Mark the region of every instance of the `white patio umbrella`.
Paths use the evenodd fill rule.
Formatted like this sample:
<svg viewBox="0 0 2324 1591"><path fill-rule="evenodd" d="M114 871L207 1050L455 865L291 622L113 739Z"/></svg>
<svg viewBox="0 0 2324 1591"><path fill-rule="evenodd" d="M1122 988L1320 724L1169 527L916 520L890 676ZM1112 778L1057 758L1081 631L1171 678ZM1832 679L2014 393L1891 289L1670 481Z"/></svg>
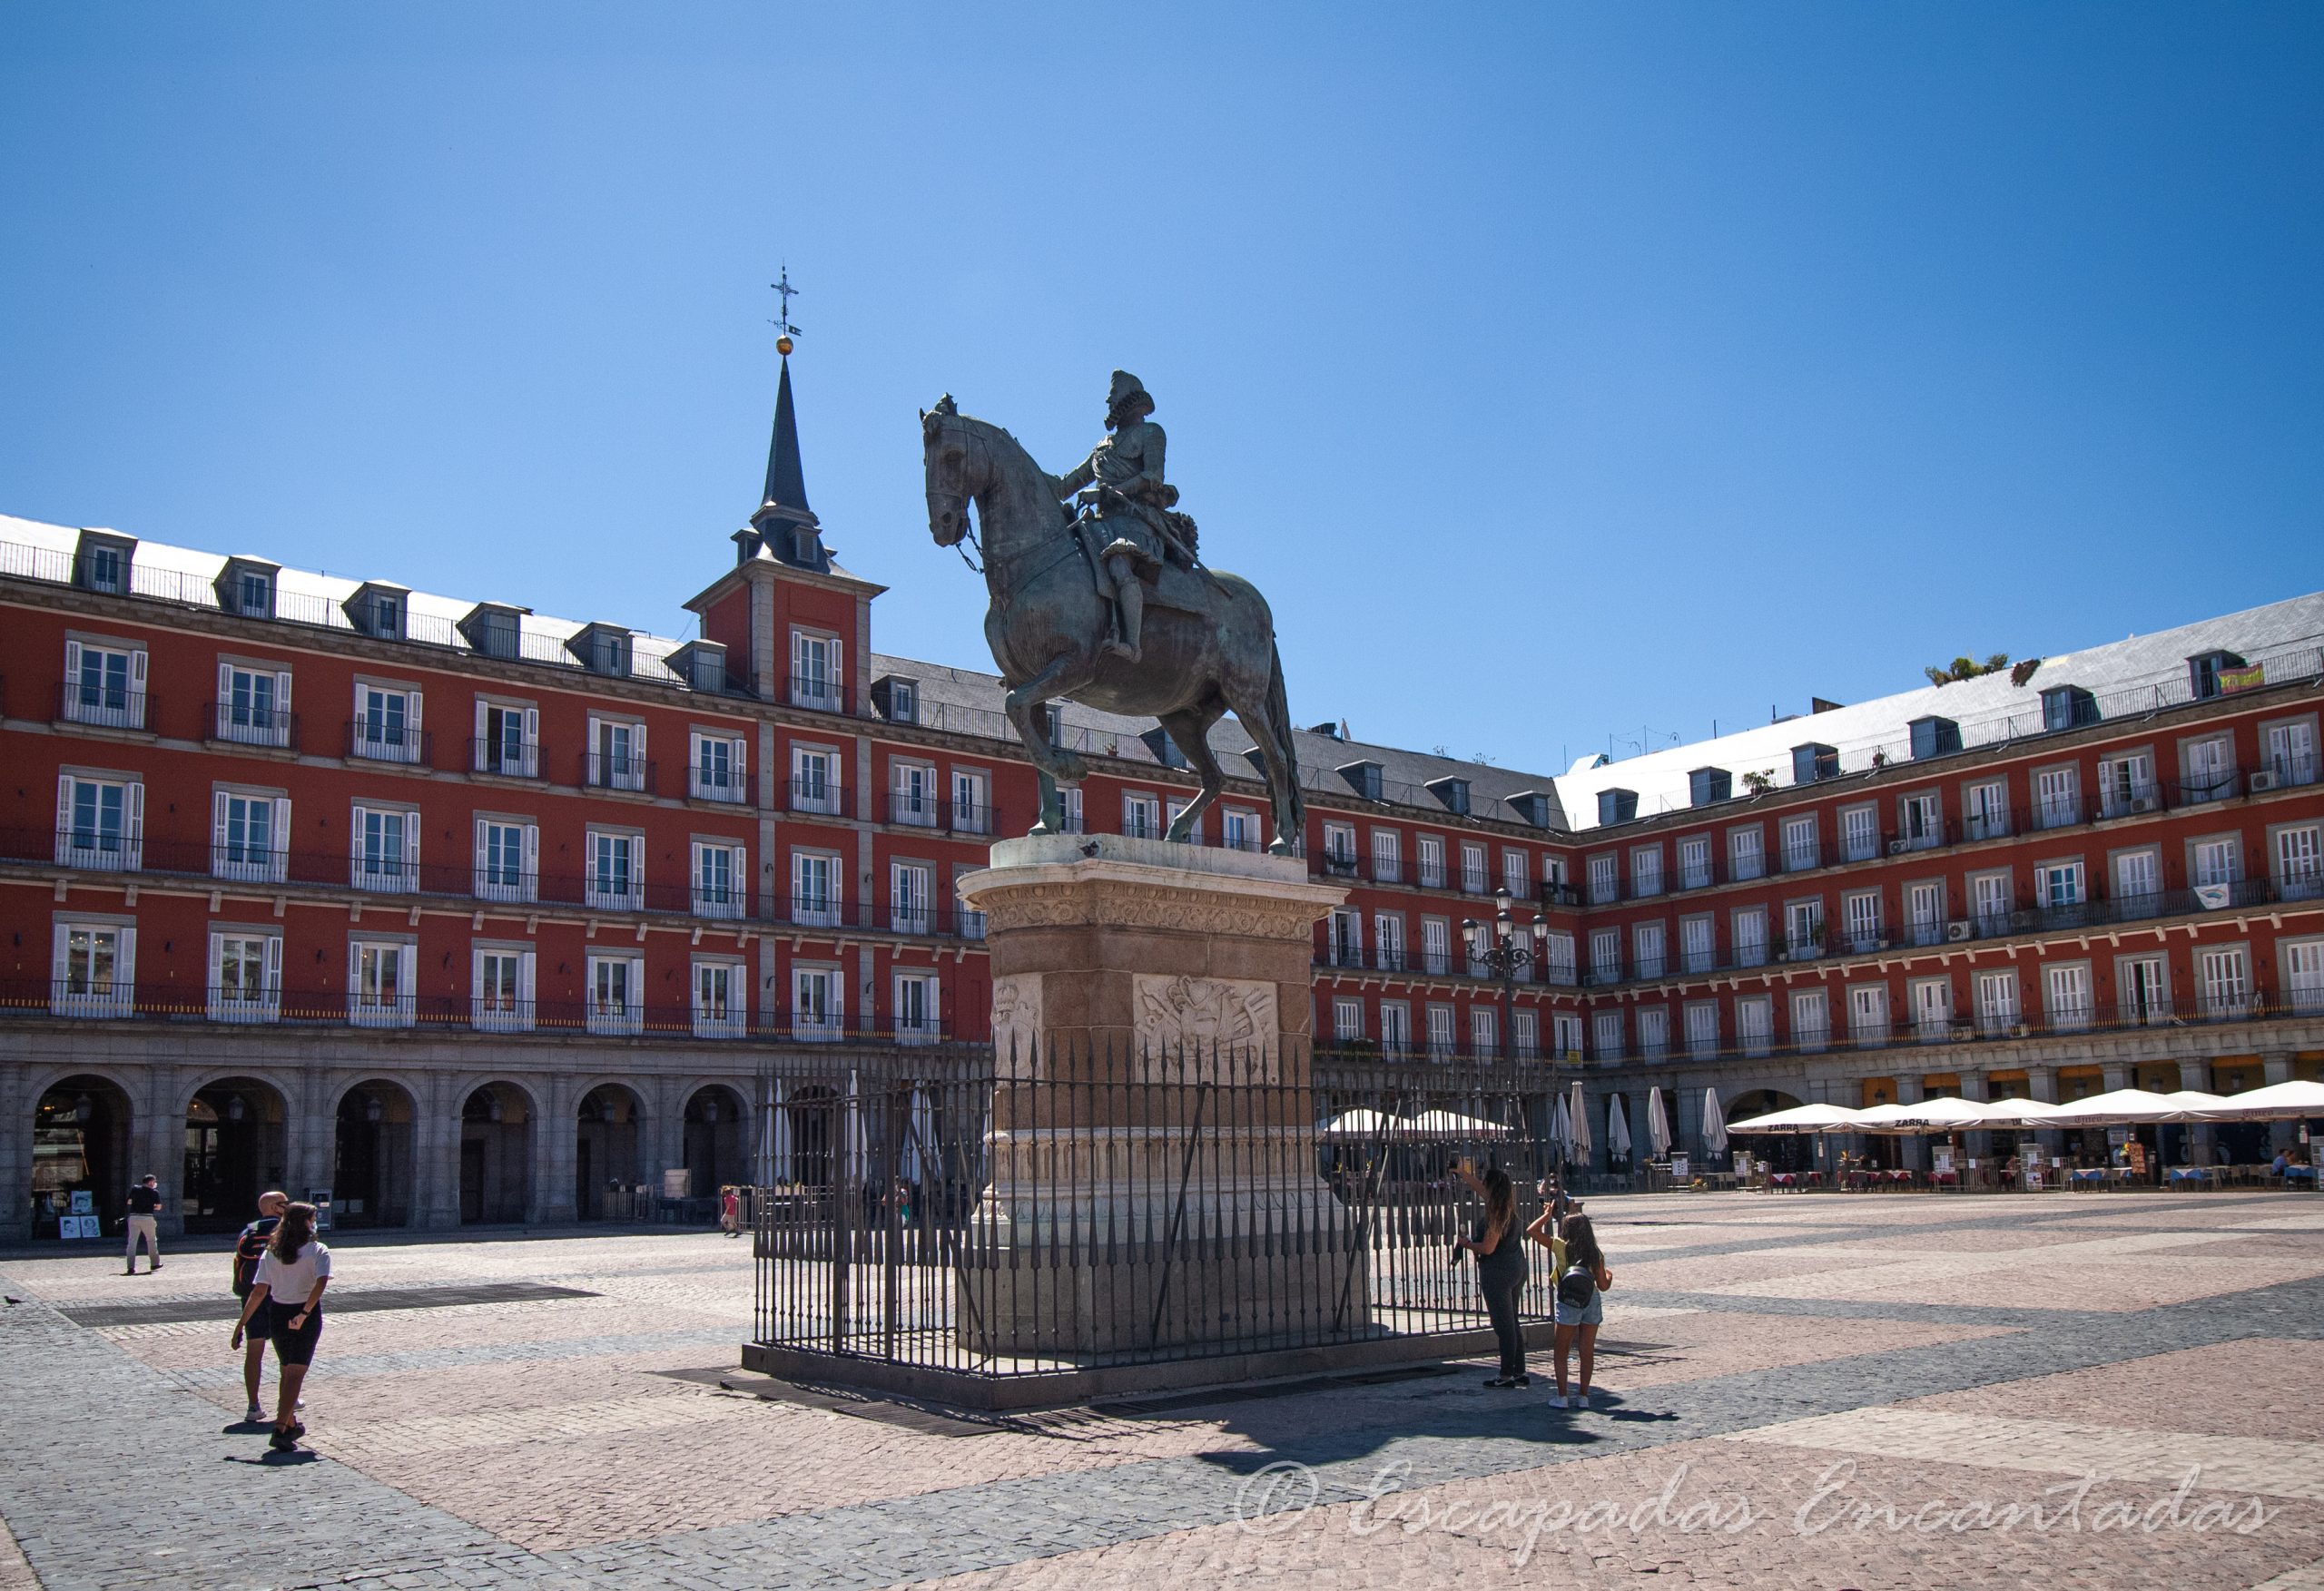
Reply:
<svg viewBox="0 0 2324 1591"><path fill-rule="evenodd" d="M1569 1116L1570 1164L1587 1167L1591 1159L1593 1144L1581 1081L1577 1079L1571 1085Z"/></svg>
<svg viewBox="0 0 2324 1591"><path fill-rule="evenodd" d="M1900 1134L1948 1132L1988 1126L1997 1113L1982 1103L1952 1097L1936 1097L1911 1103L1899 1102L1866 1108L1854 1113L1853 1129L1876 1134ZM2013 1121L2017 1118L2006 1110L1998 1114Z"/></svg>
<svg viewBox="0 0 2324 1591"><path fill-rule="evenodd" d="M1413 1125L1403 1118L1368 1107L1358 1107L1342 1113L1329 1120L1319 1132L1325 1140L1337 1142L1365 1141L1408 1134Z"/></svg>
<svg viewBox="0 0 2324 1591"><path fill-rule="evenodd" d="M1646 1126L1651 1159L1662 1159L1667 1154L1673 1139L1659 1086L1650 1086L1647 1109Z"/></svg>
<svg viewBox="0 0 2324 1591"><path fill-rule="evenodd" d="M1732 1134L1767 1132L1807 1133L1855 1130L1860 1113L1825 1104L1812 1104L1781 1110L1728 1124L1727 1131Z"/></svg>
<svg viewBox="0 0 2324 1591"><path fill-rule="evenodd" d="M1426 1112L1413 1119L1409 1126L1415 1134L1431 1138L1504 1138L1510 1135L1510 1129L1491 1120L1444 1110Z"/></svg>
<svg viewBox="0 0 2324 1591"><path fill-rule="evenodd" d="M2324 1116L2324 1083L2296 1080L2260 1087L2226 1096L2226 1106L2236 1121L2286 1120Z"/></svg>
<svg viewBox="0 0 2324 1591"><path fill-rule="evenodd" d="M2221 1096L2183 1091L2168 1095L2128 1087L2056 1106L2043 1118L2043 1125L2061 1127L2203 1122L2232 1119L2232 1106Z"/></svg>
<svg viewBox="0 0 2324 1591"><path fill-rule="evenodd" d="M1632 1143L1621 1096L1617 1094L1610 1096L1609 1106L1608 1143L1610 1156L1618 1159L1626 1159L1631 1152Z"/></svg>
<svg viewBox="0 0 2324 1591"><path fill-rule="evenodd" d="M1728 1146L1728 1128L1724 1116L1723 1108L1714 1087L1705 1087L1701 1138L1706 1153L1715 1154L1725 1151Z"/></svg>

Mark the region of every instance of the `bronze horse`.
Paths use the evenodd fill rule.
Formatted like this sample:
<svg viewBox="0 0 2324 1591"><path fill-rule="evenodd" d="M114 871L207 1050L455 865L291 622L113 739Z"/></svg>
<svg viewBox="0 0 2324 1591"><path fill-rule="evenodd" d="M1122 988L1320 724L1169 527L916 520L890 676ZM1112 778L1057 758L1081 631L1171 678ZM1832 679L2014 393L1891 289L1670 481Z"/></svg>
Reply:
<svg viewBox="0 0 2324 1591"><path fill-rule="evenodd" d="M1059 783L1078 783L1088 772L1080 756L1050 743L1040 706L1060 697L1107 712L1155 718L1201 778L1201 793L1170 825L1166 839L1184 842L1225 786L1225 777L1206 741L1209 729L1231 710L1258 746L1269 787L1275 855L1289 855L1305 824L1284 679L1269 608L1255 586L1235 575L1170 569L1171 596L1149 595L1140 659L1135 664L1103 652L1110 607L1052 477L1002 427L957 413L948 398L921 415L931 532L939 545L956 546L969 534L969 504L976 506L990 601L985 623L988 643L1008 689L1005 710L1039 773L1041 810L1033 835L1064 831Z"/></svg>

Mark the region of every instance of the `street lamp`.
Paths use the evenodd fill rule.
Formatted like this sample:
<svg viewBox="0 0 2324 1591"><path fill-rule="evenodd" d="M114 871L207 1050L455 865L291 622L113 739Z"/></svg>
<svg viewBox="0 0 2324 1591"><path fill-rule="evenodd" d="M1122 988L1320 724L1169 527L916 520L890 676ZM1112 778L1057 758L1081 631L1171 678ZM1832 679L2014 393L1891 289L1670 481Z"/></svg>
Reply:
<svg viewBox="0 0 2324 1591"><path fill-rule="evenodd" d="M1495 892L1495 916L1489 921L1472 918L1462 920L1462 929L1471 960L1487 967L1502 982L1503 1015L1501 1046L1503 1059L1513 1058L1513 989L1516 971L1541 959L1548 933L1546 918L1538 915L1533 922L1521 928L1514 922L1512 894L1504 888Z"/></svg>

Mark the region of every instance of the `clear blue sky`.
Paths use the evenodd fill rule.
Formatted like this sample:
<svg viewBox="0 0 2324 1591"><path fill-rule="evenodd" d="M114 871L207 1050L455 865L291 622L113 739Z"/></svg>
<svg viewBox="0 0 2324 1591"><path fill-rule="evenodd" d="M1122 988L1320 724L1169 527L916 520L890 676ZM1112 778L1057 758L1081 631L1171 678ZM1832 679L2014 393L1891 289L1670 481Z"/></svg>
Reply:
<svg viewBox="0 0 2324 1591"><path fill-rule="evenodd" d="M1359 735L1541 770L1643 727L1687 733L1904 687L1958 651L2057 652L2324 585L2324 6L2010 4L1005 7L32 5L0 9L0 510L683 633L680 602L717 575L758 493L775 378L767 284L788 259L805 335L794 364L811 496L843 562L893 588L876 606L885 649L982 667L981 587L927 535L915 409L947 389L1060 469L1097 438L1111 368L1146 379L1207 553L1270 594L1301 722L1345 716Z"/></svg>

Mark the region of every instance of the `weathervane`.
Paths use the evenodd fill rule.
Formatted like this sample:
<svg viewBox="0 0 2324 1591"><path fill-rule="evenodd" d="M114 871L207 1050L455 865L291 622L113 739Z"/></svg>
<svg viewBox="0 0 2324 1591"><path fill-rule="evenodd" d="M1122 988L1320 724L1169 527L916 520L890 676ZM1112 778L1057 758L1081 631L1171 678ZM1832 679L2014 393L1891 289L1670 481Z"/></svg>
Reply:
<svg viewBox="0 0 2324 1591"><path fill-rule="evenodd" d="M801 292L788 282L787 262L782 267L778 282L769 285L781 296L781 307L778 317L771 321L778 329L777 348L779 354L787 357L793 350L794 339L801 334L801 329L789 320L788 309L790 299Z"/></svg>

